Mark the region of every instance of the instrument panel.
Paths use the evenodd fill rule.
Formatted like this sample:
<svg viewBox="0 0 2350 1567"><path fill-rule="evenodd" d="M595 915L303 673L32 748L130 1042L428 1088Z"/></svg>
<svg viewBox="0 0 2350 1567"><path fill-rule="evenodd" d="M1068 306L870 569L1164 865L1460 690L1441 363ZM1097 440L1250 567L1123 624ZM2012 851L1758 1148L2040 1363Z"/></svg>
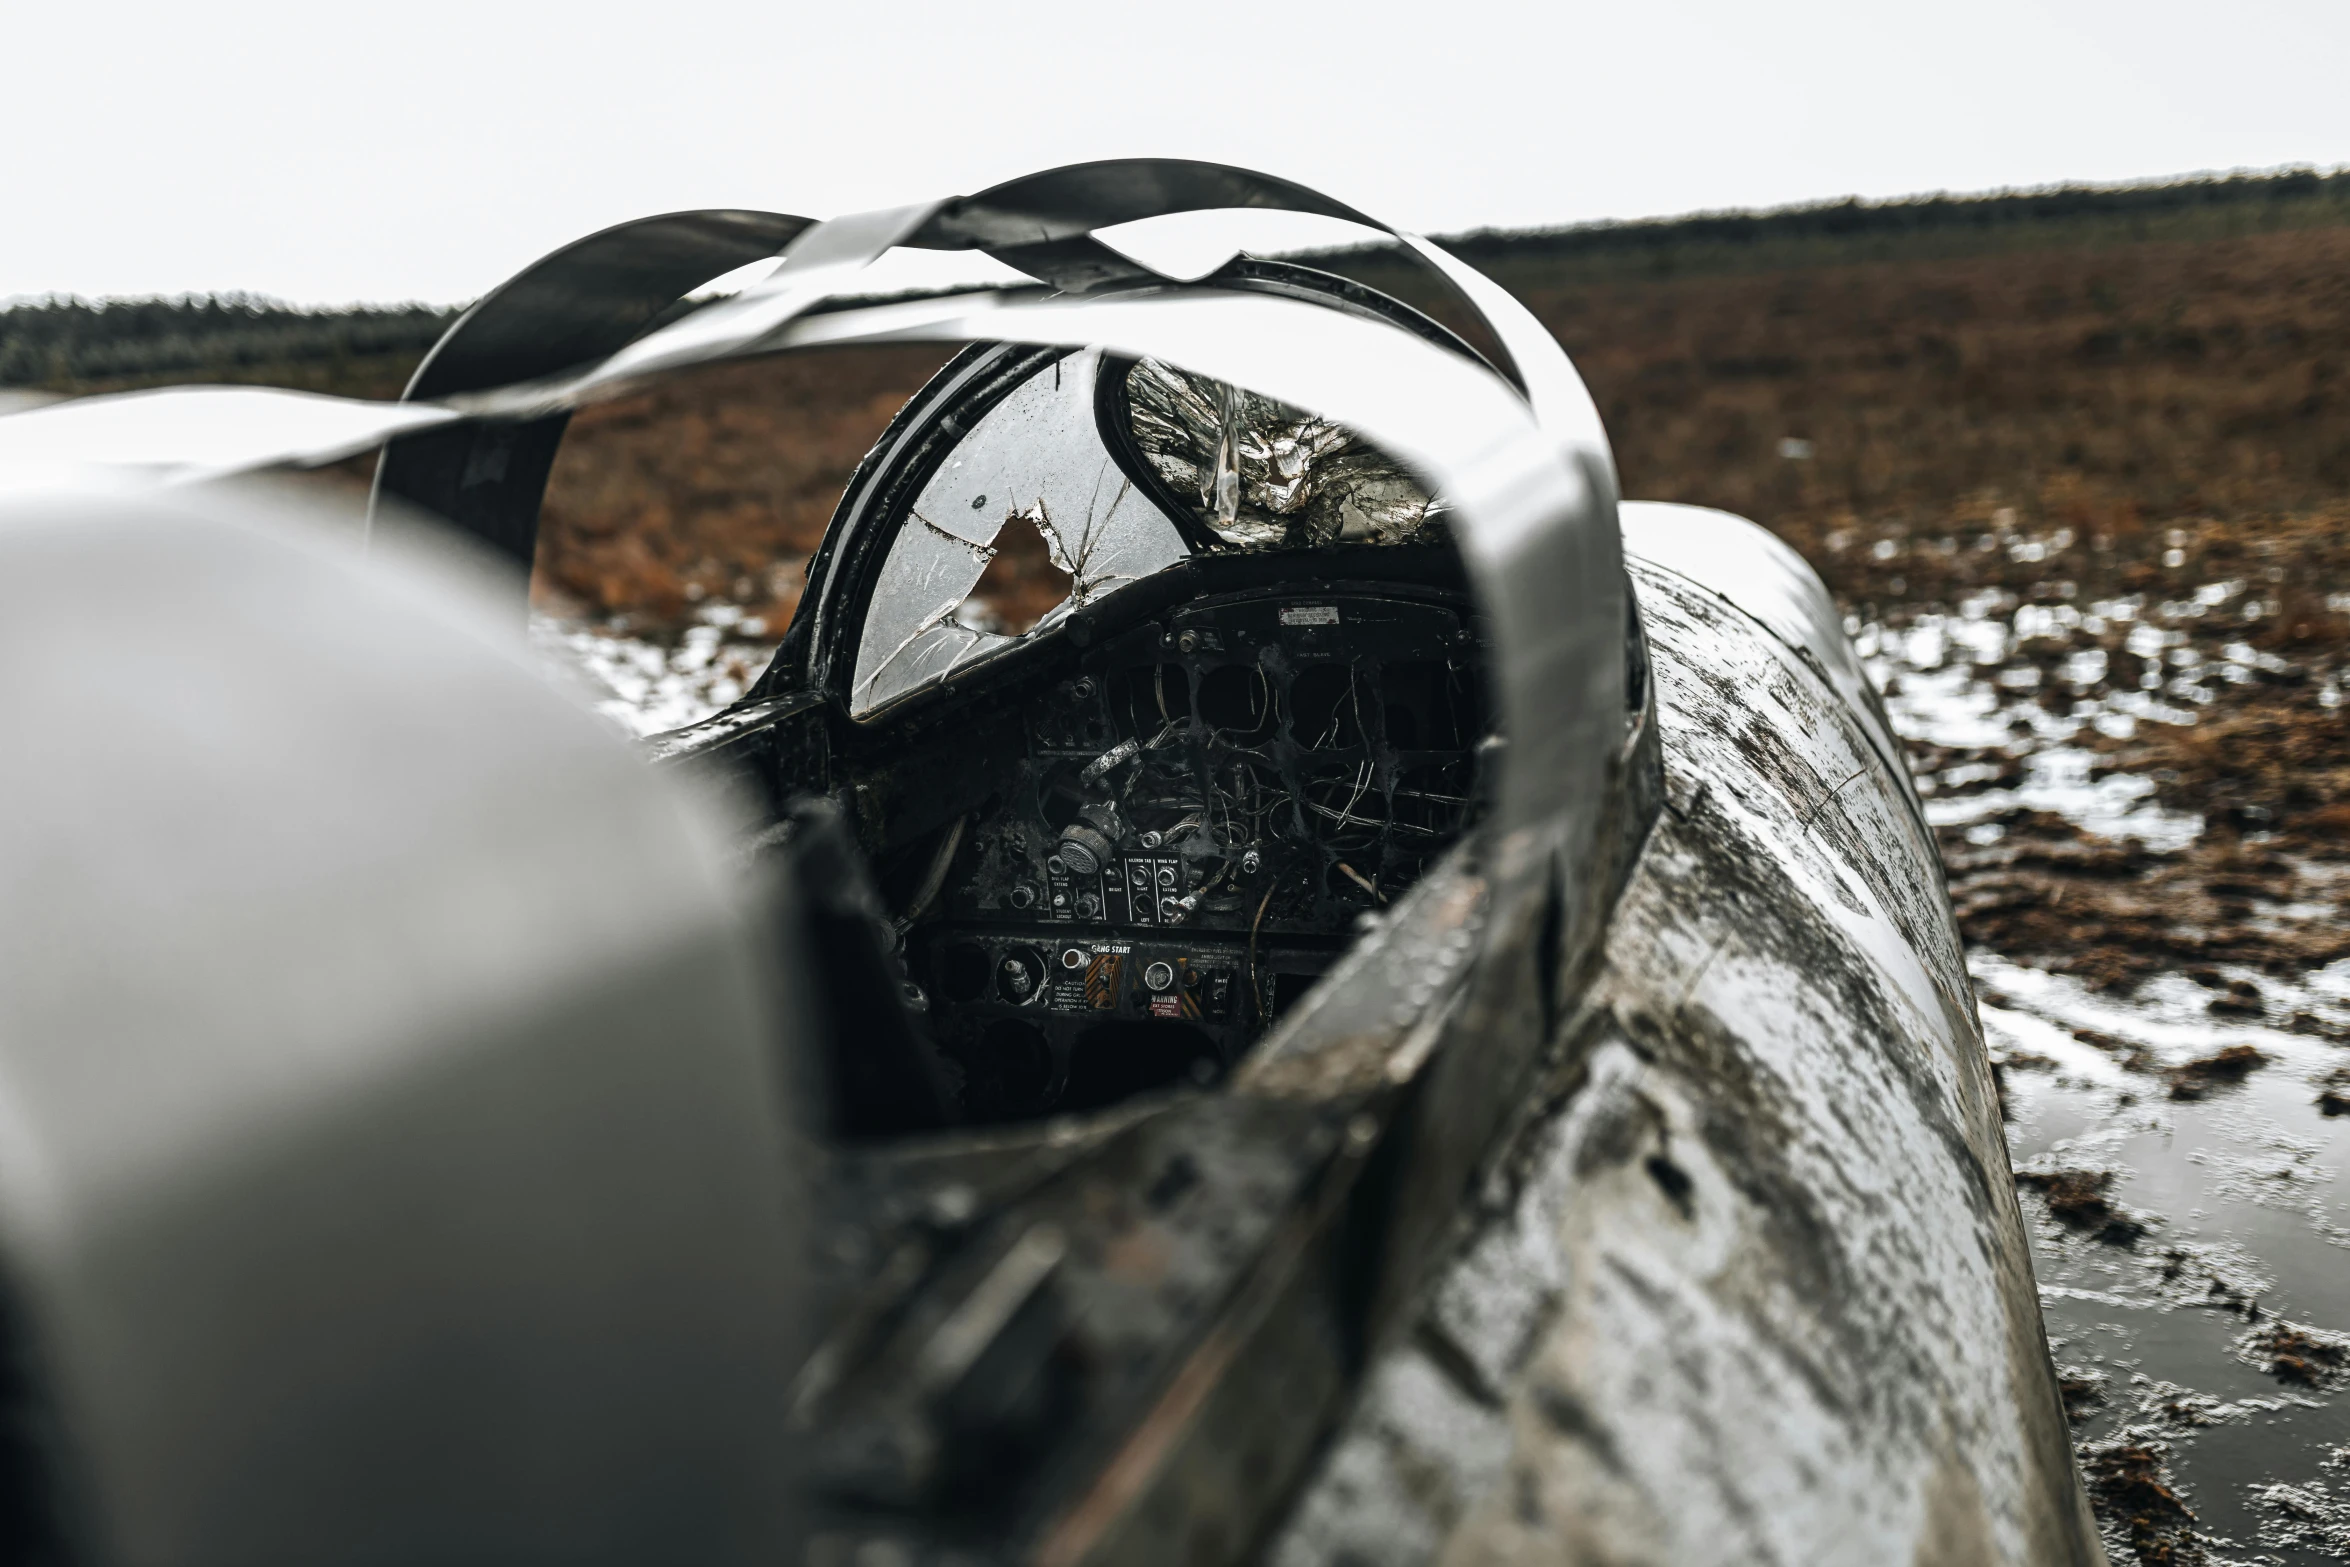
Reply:
<svg viewBox="0 0 2350 1567"><path fill-rule="evenodd" d="M1236 595L1183 605L1090 650L1023 714L1022 759L1011 785L973 821L940 915L911 934L906 957L938 1047L961 1068L966 1112L987 1119L1091 1108L1161 1084L1220 1077L1338 957L1362 916L1391 903L1458 835L1478 808L1479 742L1487 731L1475 628L1458 593L1385 589L1309 597Z"/></svg>

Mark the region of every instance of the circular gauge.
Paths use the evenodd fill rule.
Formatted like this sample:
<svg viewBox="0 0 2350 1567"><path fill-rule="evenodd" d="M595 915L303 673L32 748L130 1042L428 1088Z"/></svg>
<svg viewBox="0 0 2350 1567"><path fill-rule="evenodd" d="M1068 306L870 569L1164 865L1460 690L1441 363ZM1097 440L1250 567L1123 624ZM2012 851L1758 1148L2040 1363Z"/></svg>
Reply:
<svg viewBox="0 0 2350 1567"><path fill-rule="evenodd" d="M1031 948L1022 947L1007 950L1000 959L995 972L995 988L1000 999L1015 1004L1025 1004L1031 1001L1042 991L1047 968L1042 955Z"/></svg>

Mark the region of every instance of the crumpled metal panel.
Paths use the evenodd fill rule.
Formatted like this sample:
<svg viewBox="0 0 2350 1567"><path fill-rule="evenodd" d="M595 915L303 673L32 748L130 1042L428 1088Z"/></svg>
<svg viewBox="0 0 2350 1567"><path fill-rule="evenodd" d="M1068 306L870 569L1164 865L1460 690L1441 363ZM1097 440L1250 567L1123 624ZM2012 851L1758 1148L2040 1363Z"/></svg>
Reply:
<svg viewBox="0 0 2350 1567"><path fill-rule="evenodd" d="M432 348L403 395L412 402L509 385L590 363L630 342L684 294L723 273L775 254L812 224L807 218L759 211L709 210L671 213L626 222L559 248L476 301ZM377 493L447 518L528 572L535 557L538 507L568 420L559 414L526 424L468 425L419 433L387 444L377 470Z"/></svg>
<svg viewBox="0 0 2350 1567"><path fill-rule="evenodd" d="M1549 1069L1551 1086L1485 1193L1485 1211L1423 1303L1414 1331L1373 1365L1360 1404L1271 1554L1284 1567L1348 1556L1364 1562L2099 1562L2102 1554L2072 1467L1984 1050L1931 855L1860 720L1800 654L1718 595L1634 560L1656 670L1669 802L1617 911L1587 1007Z"/></svg>

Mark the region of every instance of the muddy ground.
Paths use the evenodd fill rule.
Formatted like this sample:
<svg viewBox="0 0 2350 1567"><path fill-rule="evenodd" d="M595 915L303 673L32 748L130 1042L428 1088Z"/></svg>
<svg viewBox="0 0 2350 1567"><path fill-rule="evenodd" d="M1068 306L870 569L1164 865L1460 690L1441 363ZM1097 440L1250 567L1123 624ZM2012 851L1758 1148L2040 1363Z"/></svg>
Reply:
<svg viewBox="0 0 2350 1567"><path fill-rule="evenodd" d="M1837 585L1857 641L1904 737L1946 864L2002 1086L2019 1186L2036 1244L2044 1308L2092 1494L2117 1563L2312 1562L2350 1560L2350 1197L2338 1185L2350 1144L2350 778L2342 683L2350 636L2350 513L2338 510L2148 526L2126 511L2057 504L2037 528L2001 508L1952 526L1788 529Z"/></svg>

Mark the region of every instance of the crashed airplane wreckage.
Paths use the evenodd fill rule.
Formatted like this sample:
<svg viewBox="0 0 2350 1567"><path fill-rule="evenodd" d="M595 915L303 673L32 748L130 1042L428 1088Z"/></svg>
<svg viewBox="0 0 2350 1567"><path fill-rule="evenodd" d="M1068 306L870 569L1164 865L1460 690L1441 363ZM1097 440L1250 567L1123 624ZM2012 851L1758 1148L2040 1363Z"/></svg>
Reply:
<svg viewBox="0 0 2350 1567"><path fill-rule="evenodd" d="M1095 231L1173 212L1257 206L1372 221L1292 183L1212 165L1132 162L1068 167L953 201L834 220L702 211L625 224L549 256L466 314L395 406L212 388L90 399L0 419L0 552L21 744L9 751L0 1218L7 1263L13 1545L99 1563L457 1560L924 1562L2095 1562L2101 1554L2073 1469L1987 1064L1935 852L1894 740L1815 577L1752 524L1690 507L1620 503L1603 429L1573 367L1513 298L1427 241L1393 234L1453 295L1463 330L1308 267L1239 257L1191 282L1155 275ZM635 756L490 644L485 619L524 614L245 521L264 501L196 481L385 448L378 513L432 512L525 570L567 411L713 359L906 339L970 344L904 409L847 489L775 662L745 699ZM841 299L894 245L987 251L1041 286L890 303ZM1035 527L1073 587L1033 628L987 627L969 600L1006 528ZM748 815L722 844L687 791L715 778ZM762 283L679 315L690 290L768 255Z"/></svg>

